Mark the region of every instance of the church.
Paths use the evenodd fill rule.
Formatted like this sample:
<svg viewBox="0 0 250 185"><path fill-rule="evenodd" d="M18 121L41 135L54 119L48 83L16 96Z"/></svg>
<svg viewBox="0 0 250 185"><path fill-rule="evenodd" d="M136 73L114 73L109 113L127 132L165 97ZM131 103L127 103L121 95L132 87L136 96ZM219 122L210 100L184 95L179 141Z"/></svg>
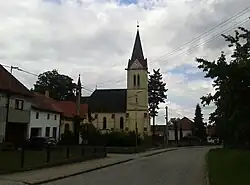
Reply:
<svg viewBox="0 0 250 185"><path fill-rule="evenodd" d="M137 31L134 45L131 58L128 60L127 69L126 67L127 75L127 89L97 89L92 93L90 97L83 98L81 103L88 103L90 113L92 118L93 118L92 123L95 127L101 130L120 131L134 131L141 135L139 136L151 135L151 131L149 115L148 106L148 69L147 60L144 56L139 32L139 26L137 26Z"/></svg>

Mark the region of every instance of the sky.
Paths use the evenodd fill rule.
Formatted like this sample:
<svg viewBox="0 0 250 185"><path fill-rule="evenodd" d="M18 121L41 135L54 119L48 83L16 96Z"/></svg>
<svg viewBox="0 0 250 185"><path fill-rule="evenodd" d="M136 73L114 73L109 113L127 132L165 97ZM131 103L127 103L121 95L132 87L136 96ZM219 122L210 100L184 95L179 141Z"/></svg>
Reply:
<svg viewBox="0 0 250 185"><path fill-rule="evenodd" d="M46 71L56 69L61 73L68 75L76 81L79 74L81 75L84 96L89 96L96 88L126 88L126 66L131 55L135 37L137 20L139 21L141 38L143 47L144 55L148 60L149 72L159 68L163 75L163 79L168 90L166 103L160 105L159 115L156 120L156 124L165 124L165 108L167 104L169 112L168 117L187 117L193 120L196 104L200 102L200 97L208 93L213 93L212 80L204 78L204 73L197 68L196 57L200 57L210 60L216 60L222 50L229 56L231 51L227 49L227 44L220 35L222 33L231 34L236 26L240 25L249 28L250 22L245 18L250 17L250 0L244 0L113 0L9 0L0 2L0 64L12 65L35 74L40 74ZM33 75L14 70L13 75L29 88L32 88L38 77ZM206 122L209 114L214 110L214 105L201 108ZM224 21L235 16L227 22Z"/></svg>

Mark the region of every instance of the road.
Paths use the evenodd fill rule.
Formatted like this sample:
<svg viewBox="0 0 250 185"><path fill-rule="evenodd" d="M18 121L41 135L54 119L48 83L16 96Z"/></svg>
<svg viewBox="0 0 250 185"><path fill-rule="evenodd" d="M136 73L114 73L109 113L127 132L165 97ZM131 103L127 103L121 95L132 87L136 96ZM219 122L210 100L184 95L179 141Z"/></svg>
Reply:
<svg viewBox="0 0 250 185"><path fill-rule="evenodd" d="M47 183L45 185L70 185L68 184L77 185L205 185L205 155L208 151L210 147L198 147L196 148L181 148L175 151L171 151L148 157L144 157L136 160L106 168L94 171L80 175L71 177L64 179Z"/></svg>

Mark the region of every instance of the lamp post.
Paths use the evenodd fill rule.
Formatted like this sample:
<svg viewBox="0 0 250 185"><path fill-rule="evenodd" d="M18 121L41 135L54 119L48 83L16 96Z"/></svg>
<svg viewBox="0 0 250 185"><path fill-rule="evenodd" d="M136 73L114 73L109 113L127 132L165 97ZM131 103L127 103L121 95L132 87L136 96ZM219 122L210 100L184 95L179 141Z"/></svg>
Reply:
<svg viewBox="0 0 250 185"><path fill-rule="evenodd" d="M166 134L165 132L166 142L166 146L168 146L168 108L166 105L165 109L166 113L165 120L166 118L166 128L165 130Z"/></svg>

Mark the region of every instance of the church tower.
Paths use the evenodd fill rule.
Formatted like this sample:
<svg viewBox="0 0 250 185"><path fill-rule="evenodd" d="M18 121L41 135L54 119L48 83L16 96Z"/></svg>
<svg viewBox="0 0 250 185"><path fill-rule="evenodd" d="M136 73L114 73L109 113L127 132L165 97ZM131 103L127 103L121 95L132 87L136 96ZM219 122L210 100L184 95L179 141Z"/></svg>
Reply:
<svg viewBox="0 0 250 185"><path fill-rule="evenodd" d="M134 45L131 58L128 62L127 71L127 123L130 131L136 131L142 136L145 134L150 134L150 129L148 109L148 71L147 60L148 59L144 58L142 46L139 31L139 25L137 25L137 31Z"/></svg>

